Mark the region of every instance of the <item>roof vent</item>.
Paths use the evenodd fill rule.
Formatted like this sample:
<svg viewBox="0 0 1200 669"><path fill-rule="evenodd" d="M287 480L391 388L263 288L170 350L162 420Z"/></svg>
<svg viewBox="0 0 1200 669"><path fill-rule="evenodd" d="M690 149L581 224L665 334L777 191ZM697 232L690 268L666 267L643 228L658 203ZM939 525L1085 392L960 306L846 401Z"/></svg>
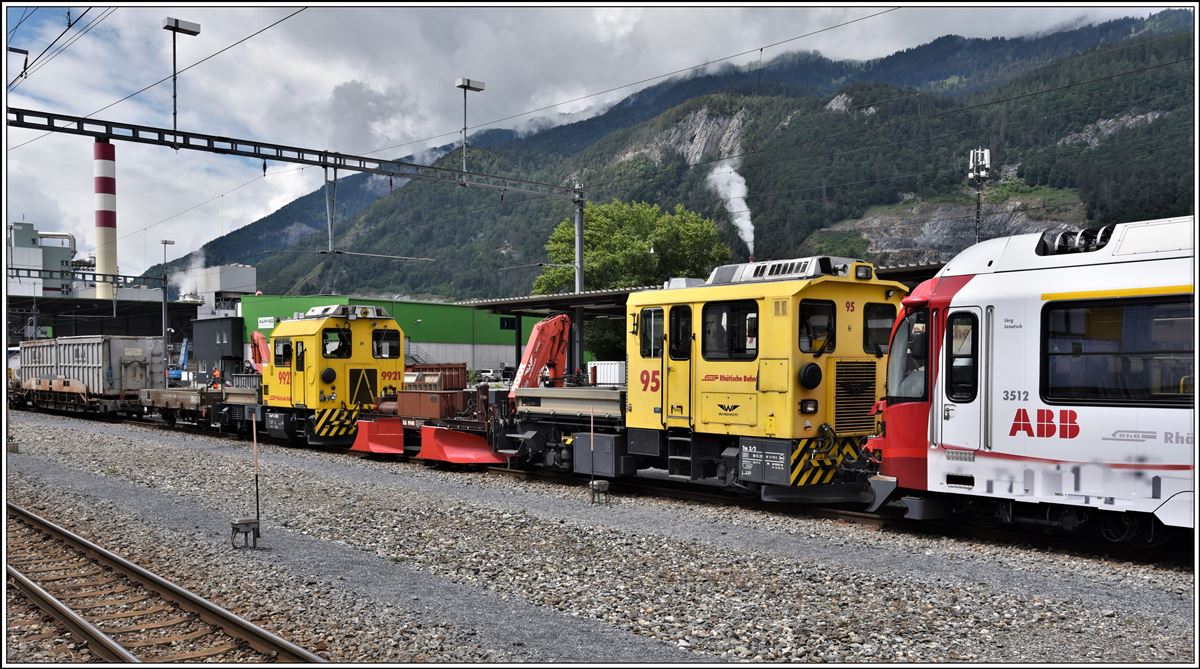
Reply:
<svg viewBox="0 0 1200 669"><path fill-rule="evenodd" d="M674 277L663 283L663 289L675 289L696 287L705 285L705 281L701 279L691 278Z"/></svg>
<svg viewBox="0 0 1200 669"><path fill-rule="evenodd" d="M1035 254L1045 256L1072 253L1092 252L1102 248L1111 240L1114 225L1110 224L1100 228L1093 228L1077 230L1058 228L1049 230L1043 233L1035 248Z"/></svg>
<svg viewBox="0 0 1200 669"><path fill-rule="evenodd" d="M846 275L852 263L861 261L849 258L824 256L765 261L720 266L714 269L707 282L710 285L751 282L811 279L819 276Z"/></svg>

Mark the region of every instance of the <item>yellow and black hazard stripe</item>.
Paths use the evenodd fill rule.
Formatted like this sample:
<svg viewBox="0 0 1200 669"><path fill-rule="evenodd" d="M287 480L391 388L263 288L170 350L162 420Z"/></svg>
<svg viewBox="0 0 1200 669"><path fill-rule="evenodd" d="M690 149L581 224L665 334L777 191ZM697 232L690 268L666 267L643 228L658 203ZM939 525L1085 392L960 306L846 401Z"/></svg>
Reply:
<svg viewBox="0 0 1200 669"><path fill-rule="evenodd" d="M323 438L332 438L350 436L354 434L356 428L358 409L320 409L315 411L312 419L312 435Z"/></svg>
<svg viewBox="0 0 1200 669"><path fill-rule="evenodd" d="M832 481L843 461L858 459L860 437L842 437L832 439L816 438L801 439L797 443L790 460L791 470L790 481L793 486L828 484Z"/></svg>

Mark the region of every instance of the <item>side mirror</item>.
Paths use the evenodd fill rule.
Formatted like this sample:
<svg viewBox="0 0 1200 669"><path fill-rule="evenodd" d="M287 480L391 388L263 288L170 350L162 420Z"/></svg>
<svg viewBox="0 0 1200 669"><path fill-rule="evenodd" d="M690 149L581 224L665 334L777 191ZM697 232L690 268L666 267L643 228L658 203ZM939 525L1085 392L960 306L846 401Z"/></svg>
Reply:
<svg viewBox="0 0 1200 669"><path fill-rule="evenodd" d="M909 345L909 352L912 357L921 360L925 360L927 356L928 346L928 338L925 332L912 334Z"/></svg>

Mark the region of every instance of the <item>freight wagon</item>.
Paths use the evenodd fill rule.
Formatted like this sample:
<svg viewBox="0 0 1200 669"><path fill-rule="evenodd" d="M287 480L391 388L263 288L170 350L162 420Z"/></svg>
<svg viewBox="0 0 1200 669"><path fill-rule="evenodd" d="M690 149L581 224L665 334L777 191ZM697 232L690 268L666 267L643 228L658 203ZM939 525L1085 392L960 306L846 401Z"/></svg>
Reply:
<svg viewBox="0 0 1200 669"><path fill-rule="evenodd" d="M21 341L20 346L20 391L18 401L30 403L36 408L93 413L114 416L119 414L140 415L142 411L139 396L142 390L164 387L165 379L162 338L156 337L98 335L88 335Z"/></svg>

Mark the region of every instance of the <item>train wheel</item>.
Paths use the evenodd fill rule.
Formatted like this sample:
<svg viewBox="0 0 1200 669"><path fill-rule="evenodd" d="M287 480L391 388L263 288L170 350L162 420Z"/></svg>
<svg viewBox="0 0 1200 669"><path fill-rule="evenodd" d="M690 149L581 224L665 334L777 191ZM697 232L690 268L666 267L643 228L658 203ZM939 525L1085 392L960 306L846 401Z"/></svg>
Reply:
<svg viewBox="0 0 1200 669"><path fill-rule="evenodd" d="M1137 519L1138 530L1129 542L1134 545L1145 548L1158 548L1163 546L1171 540L1171 533L1157 518L1151 515L1144 515Z"/></svg>
<svg viewBox="0 0 1200 669"><path fill-rule="evenodd" d="M176 426L177 418L176 413L172 410L162 410L162 417L165 424L169 427L173 428Z"/></svg>
<svg viewBox="0 0 1200 669"><path fill-rule="evenodd" d="M1100 533L1107 540L1114 543L1124 543L1132 540L1139 534L1139 523L1133 515L1128 513L1111 513L1104 513L1100 520Z"/></svg>
<svg viewBox="0 0 1200 669"><path fill-rule="evenodd" d="M1003 522L997 508L993 503L982 500L973 500L967 504L966 515L973 524L984 529L993 529L1000 526Z"/></svg>

